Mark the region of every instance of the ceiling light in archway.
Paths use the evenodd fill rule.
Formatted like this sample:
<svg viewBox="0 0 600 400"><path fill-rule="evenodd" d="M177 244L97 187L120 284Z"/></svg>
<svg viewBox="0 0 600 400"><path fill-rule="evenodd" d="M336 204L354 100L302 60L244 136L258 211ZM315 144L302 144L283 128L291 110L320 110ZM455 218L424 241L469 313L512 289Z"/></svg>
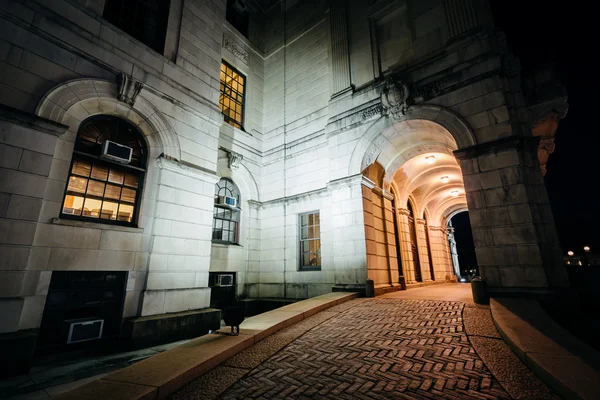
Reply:
<svg viewBox="0 0 600 400"><path fill-rule="evenodd" d="M459 195L459 191L457 190L453 190L449 193L454 197L457 197Z"/></svg>
<svg viewBox="0 0 600 400"><path fill-rule="evenodd" d="M450 180L451 179L447 176L444 176L440 178L442 182L442 183L447 184Z"/></svg>
<svg viewBox="0 0 600 400"><path fill-rule="evenodd" d="M425 161L429 164L431 164L435 163L436 159L435 156L432 155L430 156L425 157Z"/></svg>

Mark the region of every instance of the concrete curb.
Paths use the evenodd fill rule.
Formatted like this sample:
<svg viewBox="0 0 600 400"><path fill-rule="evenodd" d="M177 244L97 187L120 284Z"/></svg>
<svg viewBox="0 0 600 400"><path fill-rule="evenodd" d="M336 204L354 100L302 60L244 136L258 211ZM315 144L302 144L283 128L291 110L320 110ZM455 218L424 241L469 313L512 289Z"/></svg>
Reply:
<svg viewBox="0 0 600 400"><path fill-rule="evenodd" d="M56 397L62 400L152 400L165 398L218 365L240 352L278 331L294 324L319 312L358 297L358 293L335 292L295 303L249 318L242 323L239 336L212 334L202 336L182 345L154 356L108 375Z"/></svg>
<svg viewBox="0 0 600 400"><path fill-rule="evenodd" d="M540 379L554 390L562 397L568 399L600 399L600 354L593 349L577 339L551 319L536 300L531 299L499 298L490 300L490 307L493 321L504 340L521 361L527 365Z"/></svg>

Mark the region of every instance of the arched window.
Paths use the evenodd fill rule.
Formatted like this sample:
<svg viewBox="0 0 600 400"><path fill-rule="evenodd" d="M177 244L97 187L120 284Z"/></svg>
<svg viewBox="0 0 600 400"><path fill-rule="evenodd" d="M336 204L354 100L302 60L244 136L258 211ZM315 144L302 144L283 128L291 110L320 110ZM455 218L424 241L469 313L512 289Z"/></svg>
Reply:
<svg viewBox="0 0 600 400"><path fill-rule="evenodd" d="M213 232L212 237L213 241L225 243L237 244L239 240L239 224L241 211L240 204L240 195L238 187L229 179L223 178L216 184L215 191L215 204L213 216Z"/></svg>
<svg viewBox="0 0 600 400"><path fill-rule="evenodd" d="M75 144L69 177L62 209L61 217L90 221L131 226L136 224L146 163L147 152L144 140L137 128L127 121L116 117L103 115L89 118L81 124ZM122 157L115 157L111 151L104 152L107 140L122 146L116 146ZM127 148L131 148L131 160L127 162L129 152Z"/></svg>

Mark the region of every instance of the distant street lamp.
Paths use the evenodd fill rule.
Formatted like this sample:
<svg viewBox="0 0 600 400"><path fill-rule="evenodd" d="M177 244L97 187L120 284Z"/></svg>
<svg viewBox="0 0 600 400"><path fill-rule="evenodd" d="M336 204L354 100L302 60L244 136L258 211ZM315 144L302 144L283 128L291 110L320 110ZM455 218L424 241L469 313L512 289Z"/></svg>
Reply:
<svg viewBox="0 0 600 400"><path fill-rule="evenodd" d="M588 261L588 266L590 266L592 265L591 256L591 250L589 246L584 246L583 248L587 255Z"/></svg>
<svg viewBox="0 0 600 400"><path fill-rule="evenodd" d="M574 254L574 252L570 250L567 253L569 257L569 264L572 264L572 257Z"/></svg>

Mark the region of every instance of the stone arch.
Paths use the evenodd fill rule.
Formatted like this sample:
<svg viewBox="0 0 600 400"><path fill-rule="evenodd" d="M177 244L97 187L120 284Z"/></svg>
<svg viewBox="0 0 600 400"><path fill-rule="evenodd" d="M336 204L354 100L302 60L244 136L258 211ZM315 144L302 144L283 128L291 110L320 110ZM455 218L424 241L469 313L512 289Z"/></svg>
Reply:
<svg viewBox="0 0 600 400"><path fill-rule="evenodd" d="M174 159L180 160L180 148L178 138L171 125L161 112L145 97L143 93L139 94L133 107L118 100L118 87L116 83L92 78L83 78L65 82L50 90L42 99L37 106L35 114L41 117L55 121L69 126L69 134L74 138L81 122L91 116L101 114L118 116L129 121L137 127L148 142L150 156L157 157L162 154Z"/></svg>
<svg viewBox="0 0 600 400"><path fill-rule="evenodd" d="M438 205L434 211L434 217L436 221L440 221L440 226L445 226L450 218L459 213L464 211L468 211L466 197L460 197L455 198L450 198Z"/></svg>
<svg viewBox="0 0 600 400"><path fill-rule="evenodd" d="M435 105L412 105L400 119L395 119L385 116L381 117L375 121L368 127L355 147L351 157L349 168L349 175L354 175L359 173L374 162L385 149L387 142L386 132L393 133L394 131L398 133L396 125L407 125L412 121L426 121L434 123L447 131L453 137L456 144L456 149L466 148L475 145L477 142L475 136L470 128L461 118L451 111L445 108Z"/></svg>
<svg viewBox="0 0 600 400"><path fill-rule="evenodd" d="M221 178L227 178L232 180L238 187L241 193L242 203L250 200L259 201L259 193L258 186L252 174L245 165L240 165L237 169L227 168L219 168L217 171L217 175Z"/></svg>
<svg viewBox="0 0 600 400"><path fill-rule="evenodd" d="M463 212L468 212L468 209L466 203L464 204L459 204L452 206L446 210L442 213L442 226L444 226L455 216Z"/></svg>

